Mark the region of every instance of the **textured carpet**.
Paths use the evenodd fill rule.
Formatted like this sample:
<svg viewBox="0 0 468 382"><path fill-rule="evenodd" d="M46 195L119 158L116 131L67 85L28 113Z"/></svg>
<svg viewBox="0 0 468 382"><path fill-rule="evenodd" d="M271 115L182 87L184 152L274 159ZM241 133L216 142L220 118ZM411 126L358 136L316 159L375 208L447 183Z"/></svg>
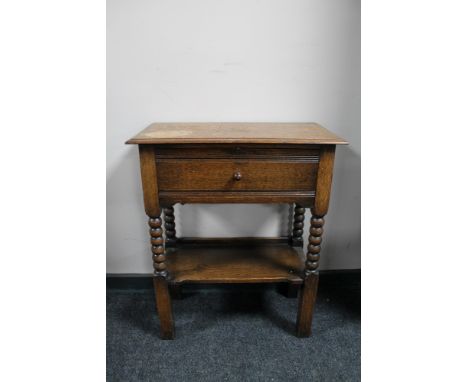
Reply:
<svg viewBox="0 0 468 382"><path fill-rule="evenodd" d="M340 381L360 381L360 282L325 282L321 281L312 330L311 338L300 339L293 336L297 307L297 299L283 297L271 286L242 286L222 288L184 290L183 300L172 300L176 325L176 339L172 341L163 341L158 338L159 327L154 305L153 291L149 289L107 289L107 381Z"/></svg>

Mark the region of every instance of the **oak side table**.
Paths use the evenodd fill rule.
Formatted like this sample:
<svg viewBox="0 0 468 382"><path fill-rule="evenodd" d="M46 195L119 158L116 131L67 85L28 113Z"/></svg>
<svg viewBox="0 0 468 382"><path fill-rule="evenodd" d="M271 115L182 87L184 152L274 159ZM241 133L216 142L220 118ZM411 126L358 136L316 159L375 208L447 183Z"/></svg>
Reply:
<svg viewBox="0 0 468 382"><path fill-rule="evenodd" d="M145 210L149 218L150 235L154 272L154 284L157 309L160 321L161 339L173 339L175 334L170 291L177 291L183 283L280 283L299 288L299 298L296 331L298 337L310 336L312 316L318 287L318 270L324 221L328 209L332 180L335 146L348 143L316 123L154 123L126 143L138 144ZM295 204L293 226L289 237L267 238L234 238L230 239L176 238L174 207L175 203L280 203ZM305 208L310 208L312 213L307 249L305 255L303 249L303 232ZM164 225L161 215L164 210Z"/></svg>

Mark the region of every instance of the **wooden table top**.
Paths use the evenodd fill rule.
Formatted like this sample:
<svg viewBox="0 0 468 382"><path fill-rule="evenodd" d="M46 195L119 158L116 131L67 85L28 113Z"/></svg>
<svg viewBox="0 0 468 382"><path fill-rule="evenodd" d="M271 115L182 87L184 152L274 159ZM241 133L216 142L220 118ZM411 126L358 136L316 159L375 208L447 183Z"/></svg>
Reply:
<svg viewBox="0 0 468 382"><path fill-rule="evenodd" d="M348 142L315 123L153 123L125 143L132 144L158 144L215 143L256 144L347 144Z"/></svg>

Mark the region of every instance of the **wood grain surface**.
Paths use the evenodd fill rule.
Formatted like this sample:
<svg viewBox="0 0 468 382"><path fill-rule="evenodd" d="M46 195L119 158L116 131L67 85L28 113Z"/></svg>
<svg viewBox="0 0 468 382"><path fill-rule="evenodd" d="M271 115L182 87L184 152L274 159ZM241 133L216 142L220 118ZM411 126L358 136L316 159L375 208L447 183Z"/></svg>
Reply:
<svg viewBox="0 0 468 382"><path fill-rule="evenodd" d="M166 192L162 191L159 194L159 199L161 206L169 206L178 203L201 203L205 204L222 203L293 203L298 202L305 207L310 207L314 204L315 195L314 191L279 191L275 192L271 191L235 191L231 192L225 191L170 191Z"/></svg>
<svg viewBox="0 0 468 382"><path fill-rule="evenodd" d="M305 278L304 282L299 291L297 319L296 320L296 335L299 337L309 337L311 333L312 320L317 294L319 278L318 274L311 274Z"/></svg>
<svg viewBox="0 0 468 382"><path fill-rule="evenodd" d="M262 160L202 159L169 159L157 161L159 191L186 191L190 190L197 191L238 191L261 190L279 191L286 190L311 191L315 190L318 161L310 160L292 161L269 159Z"/></svg>
<svg viewBox="0 0 468 382"><path fill-rule="evenodd" d="M221 241L216 245L207 244L203 246L187 244L180 245L176 248L167 248L168 262L171 272L172 282L209 283L252 283L275 282L289 282L298 284L302 283L302 272L304 268L304 255L301 249L294 248L286 244L272 244L267 241L263 243L259 240L251 240L250 244L241 244L236 245L231 242L227 245Z"/></svg>
<svg viewBox="0 0 468 382"><path fill-rule="evenodd" d="M249 123L154 123L126 142L130 144L172 144L195 143L250 143L291 144L347 144L346 141L316 123Z"/></svg>
<svg viewBox="0 0 468 382"><path fill-rule="evenodd" d="M173 314L172 307L172 303L169 291L167 279L157 276L153 278L153 282L155 293L156 306L159 318L160 324L160 333L161 339L174 339L175 333Z"/></svg>
<svg viewBox="0 0 468 382"><path fill-rule="evenodd" d="M158 193L157 177L156 168L156 163L154 157L154 150L153 146L139 145L140 168L143 192L144 204L146 214L151 217L156 217L160 215L160 211Z"/></svg>
<svg viewBox="0 0 468 382"><path fill-rule="evenodd" d="M331 145L332 146L323 146L321 150L317 177L318 177L316 189L316 195L313 213L318 216L322 216L327 213L330 199L332 183L335 152L335 146Z"/></svg>
<svg viewBox="0 0 468 382"><path fill-rule="evenodd" d="M267 158L278 159L301 159L305 158L318 160L320 152L320 145L306 145L302 144L292 145L244 144L212 144L176 144L154 145L155 153L157 159L169 159L173 158L188 159L206 159L229 158L235 159L239 158L246 159L263 159Z"/></svg>

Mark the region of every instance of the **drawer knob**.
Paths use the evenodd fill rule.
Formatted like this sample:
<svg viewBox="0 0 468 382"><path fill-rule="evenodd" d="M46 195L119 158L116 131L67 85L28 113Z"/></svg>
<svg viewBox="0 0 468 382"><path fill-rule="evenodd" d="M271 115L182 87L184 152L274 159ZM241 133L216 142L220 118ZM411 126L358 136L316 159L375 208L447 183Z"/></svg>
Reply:
<svg viewBox="0 0 468 382"><path fill-rule="evenodd" d="M241 180L242 176L242 174L238 171L234 173L234 176L233 176L236 181L237 181Z"/></svg>

